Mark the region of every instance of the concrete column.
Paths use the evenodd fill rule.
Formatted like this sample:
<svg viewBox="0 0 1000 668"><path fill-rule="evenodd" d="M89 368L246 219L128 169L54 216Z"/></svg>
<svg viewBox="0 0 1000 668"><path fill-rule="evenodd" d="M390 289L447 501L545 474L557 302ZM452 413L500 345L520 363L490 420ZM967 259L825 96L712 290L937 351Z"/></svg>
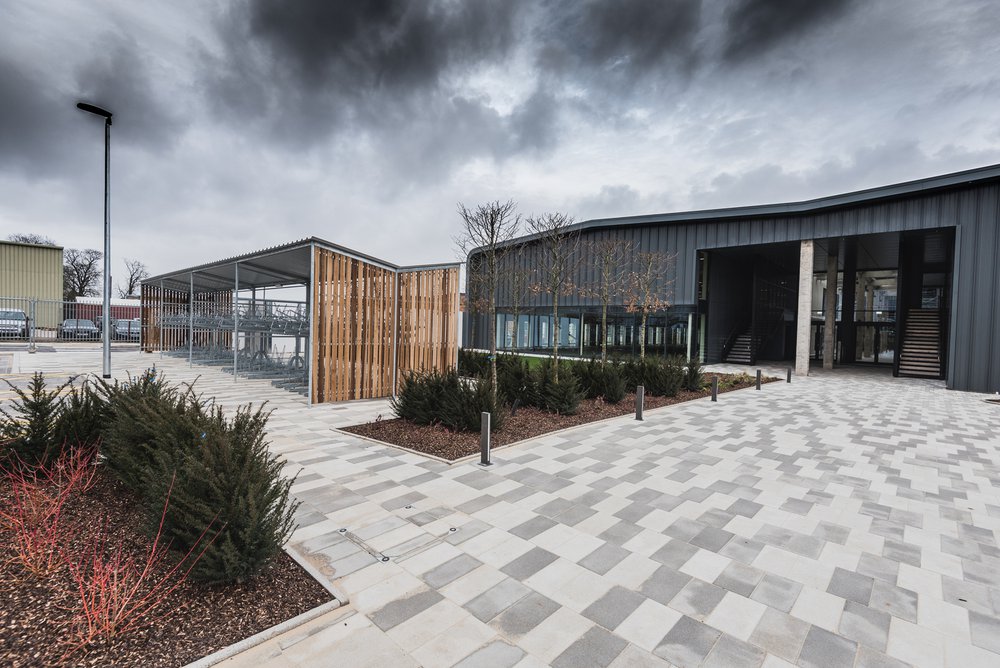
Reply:
<svg viewBox="0 0 1000 668"><path fill-rule="evenodd" d="M838 250L836 241L831 239L828 243L826 285L826 291L824 307L825 322L824 327L823 356L823 369L833 369L835 342L837 285L838 273Z"/></svg>
<svg viewBox="0 0 1000 668"><path fill-rule="evenodd" d="M808 374L809 367L813 269L814 242L810 239L800 241L800 259L799 274L795 369L796 375L804 376Z"/></svg>

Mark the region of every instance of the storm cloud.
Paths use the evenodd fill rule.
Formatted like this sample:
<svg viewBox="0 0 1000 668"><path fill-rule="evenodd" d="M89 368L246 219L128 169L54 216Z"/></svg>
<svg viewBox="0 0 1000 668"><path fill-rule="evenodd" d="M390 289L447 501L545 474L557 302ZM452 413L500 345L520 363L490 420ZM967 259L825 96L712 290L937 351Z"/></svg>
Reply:
<svg viewBox="0 0 1000 668"><path fill-rule="evenodd" d="M154 273L315 234L401 262L437 261L452 257L456 202L516 199L523 213L562 210L578 219L805 199L1000 162L1000 77L1000 20L989 0L884 0L873 4L850 0L371 0L365 1L179 0L169 3L0 3L0 235L35 231L77 248L97 245L103 190L101 122L75 109L78 99L106 106L116 114L112 131L112 217L116 224L115 256L147 258Z"/></svg>

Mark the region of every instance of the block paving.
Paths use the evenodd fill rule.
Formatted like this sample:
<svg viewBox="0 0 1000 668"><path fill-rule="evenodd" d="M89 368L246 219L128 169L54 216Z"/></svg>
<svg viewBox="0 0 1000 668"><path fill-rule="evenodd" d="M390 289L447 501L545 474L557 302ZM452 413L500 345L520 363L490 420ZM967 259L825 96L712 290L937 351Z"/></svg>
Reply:
<svg viewBox="0 0 1000 668"><path fill-rule="evenodd" d="M493 453L493 467L470 461L451 465L335 431L340 426L392 415L387 401L313 406L262 381L239 379L168 356L121 354L117 363L137 372L154 363L173 380L198 379L199 389L225 405L267 399L274 410L269 429L273 449L285 458L301 508L291 546L349 595L350 607L235 657L223 665L305 666L321 660L361 666L801 666L805 667L1000 666L1000 406L984 402L986 395L947 391L942 382L893 378L878 370L844 369L728 394L647 412L643 422L626 417L540 437ZM14 353L14 372L43 369L58 374L100 366L98 354L62 352L48 355Z"/></svg>

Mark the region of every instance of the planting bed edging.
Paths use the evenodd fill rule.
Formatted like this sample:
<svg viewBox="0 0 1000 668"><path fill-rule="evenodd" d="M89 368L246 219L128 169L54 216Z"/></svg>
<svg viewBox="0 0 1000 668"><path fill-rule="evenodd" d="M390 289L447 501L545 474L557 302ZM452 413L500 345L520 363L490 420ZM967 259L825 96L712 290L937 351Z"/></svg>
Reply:
<svg viewBox="0 0 1000 668"><path fill-rule="evenodd" d="M275 637L290 631L342 606L341 600L334 600L316 607L277 625L273 626L250 637L228 646L194 662L188 664L183 668L208 668L250 649Z"/></svg>
<svg viewBox="0 0 1000 668"><path fill-rule="evenodd" d="M333 600L315 607L287 620L230 645L188 664L183 668L208 668L261 644L277 636L293 630L327 613L345 606L349 603L349 598L338 586L331 582L323 575L306 559L293 548L286 546L282 550L297 563L304 571L333 596Z"/></svg>

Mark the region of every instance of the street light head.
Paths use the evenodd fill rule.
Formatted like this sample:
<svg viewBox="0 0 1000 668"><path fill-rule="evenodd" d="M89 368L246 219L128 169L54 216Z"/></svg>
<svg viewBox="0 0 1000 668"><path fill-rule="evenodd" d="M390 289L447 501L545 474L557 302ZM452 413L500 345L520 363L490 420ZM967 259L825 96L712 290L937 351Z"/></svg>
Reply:
<svg viewBox="0 0 1000 668"><path fill-rule="evenodd" d="M78 102L76 106L81 110L104 117L110 125L113 113L98 106L83 102Z"/></svg>

